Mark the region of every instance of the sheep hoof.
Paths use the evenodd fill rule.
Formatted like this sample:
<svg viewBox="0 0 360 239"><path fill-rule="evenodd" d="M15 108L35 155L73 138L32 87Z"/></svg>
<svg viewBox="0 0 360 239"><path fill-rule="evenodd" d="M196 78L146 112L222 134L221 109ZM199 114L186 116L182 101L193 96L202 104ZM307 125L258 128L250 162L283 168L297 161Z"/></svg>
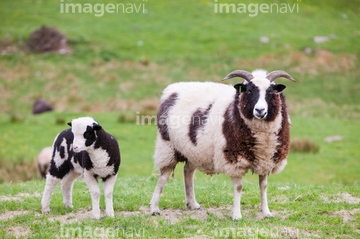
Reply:
<svg viewBox="0 0 360 239"><path fill-rule="evenodd" d="M49 214L50 213L50 209L48 208L46 209L42 209L42 214Z"/></svg>
<svg viewBox="0 0 360 239"><path fill-rule="evenodd" d="M72 209L73 207L73 205L72 204L68 204L64 203L65 207Z"/></svg>
<svg viewBox="0 0 360 239"><path fill-rule="evenodd" d="M100 212L96 211L94 212L93 210L92 214L92 218L96 220L100 219L101 215L100 216Z"/></svg>
<svg viewBox="0 0 360 239"><path fill-rule="evenodd" d="M263 217L266 218L273 218L274 217L273 214L271 214L270 212L268 213L263 214Z"/></svg>
<svg viewBox="0 0 360 239"><path fill-rule="evenodd" d="M114 218L114 211L110 212L106 212L106 215L109 217Z"/></svg>
<svg viewBox="0 0 360 239"><path fill-rule="evenodd" d="M241 220L242 219L242 215L241 214L239 215L231 215L231 218L234 220Z"/></svg>
<svg viewBox="0 0 360 239"><path fill-rule="evenodd" d="M151 216L152 214L152 216L156 216L160 215L160 212L152 212Z"/></svg>
<svg viewBox="0 0 360 239"><path fill-rule="evenodd" d="M201 208L200 204L196 203L190 204L191 203L187 203L187 205L188 209L195 210L199 210Z"/></svg>

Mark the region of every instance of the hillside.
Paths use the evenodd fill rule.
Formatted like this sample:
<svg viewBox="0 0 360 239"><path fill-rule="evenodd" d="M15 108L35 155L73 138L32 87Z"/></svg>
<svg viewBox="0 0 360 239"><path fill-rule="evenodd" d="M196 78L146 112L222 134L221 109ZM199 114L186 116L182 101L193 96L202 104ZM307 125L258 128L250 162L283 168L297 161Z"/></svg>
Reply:
<svg viewBox="0 0 360 239"><path fill-rule="evenodd" d="M223 0L175 1L134 0L90 2L85 0L69 1L14 0L0 2L0 231L1 238L87 238L129 238L133 237L174 238L359 238L360 170L360 127L359 38L360 6L357 0L341 1L331 0L322 2L276 0L269 3L246 0L240 2ZM155 117L162 90L170 83L182 81L209 81L235 85L240 79L223 82L222 78L234 69L254 70L258 68L285 70L296 79L296 84L279 78L278 83L286 84L285 94L292 121L291 136L292 148L285 171L269 178L269 205L276 217L262 220L258 212L260 200L256 175L246 174L242 204L244 220L233 222L228 216L233 199L231 181L223 175L209 176L197 172L195 182L197 197L203 208L199 211L193 212L185 210L181 165L176 169L174 178L165 187L160 203L163 213L160 217L148 216L148 206L157 178L152 159L156 130L155 122L142 124L143 116ZM59 186L52 200L50 215L40 215L40 201L45 182L37 179L35 160L41 149L52 144L55 137L71 119L86 115L93 116L118 139L123 160L119 172L114 199L116 215L114 219L104 218L99 221L89 220L90 196L82 180L76 183L74 191L74 210L63 208ZM54 27L66 36L69 50L66 54L31 52L27 43L32 32L43 26ZM32 115L33 102L42 98L54 107L54 111L38 115ZM70 3L76 4L73 12L66 11Z"/></svg>

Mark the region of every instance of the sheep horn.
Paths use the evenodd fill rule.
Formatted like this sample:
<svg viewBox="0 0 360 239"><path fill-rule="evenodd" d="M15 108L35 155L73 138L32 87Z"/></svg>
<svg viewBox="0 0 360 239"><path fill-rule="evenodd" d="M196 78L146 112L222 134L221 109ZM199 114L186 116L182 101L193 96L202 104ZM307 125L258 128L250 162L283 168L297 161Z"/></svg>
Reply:
<svg viewBox="0 0 360 239"><path fill-rule="evenodd" d="M273 82L276 78L283 77L293 81L296 82L296 80L292 78L289 74L284 71L280 70L276 70L271 72L265 77L271 82Z"/></svg>
<svg viewBox="0 0 360 239"><path fill-rule="evenodd" d="M249 72L244 70L236 70L234 71L233 71L226 76L223 80L232 79L230 78L236 77L240 77L244 79L249 82L255 77Z"/></svg>

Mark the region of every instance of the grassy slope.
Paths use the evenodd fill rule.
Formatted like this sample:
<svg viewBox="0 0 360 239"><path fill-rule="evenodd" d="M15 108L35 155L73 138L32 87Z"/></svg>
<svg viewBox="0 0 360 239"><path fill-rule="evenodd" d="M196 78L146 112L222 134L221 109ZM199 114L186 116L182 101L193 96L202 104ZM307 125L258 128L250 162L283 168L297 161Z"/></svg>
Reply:
<svg viewBox="0 0 360 239"><path fill-rule="evenodd" d="M360 229L356 220L360 219L354 211L359 206L346 203L325 203L321 195L333 199L346 192L359 198L359 139L356 133L360 131L359 63L359 19L357 1L299 2L299 14L260 14L256 17L239 14L213 14L213 3L206 1L181 1L145 2L148 14L107 14L99 19L90 14L59 14L59 1L0 1L0 50L9 45L17 47L16 54L0 55L0 169L4 179L33 178L32 162L41 148L51 144L55 135L66 126L66 121L83 114L93 114L120 142L123 160L114 200L117 213L116 219L104 219L99 222L84 220L67 226L127 228L129 232L143 228L146 236L178 237L213 236L222 229L230 228L238 232L242 229L265 230L276 228L287 237L286 230L300 230L300 237L357 237ZM161 217L124 216L123 211L139 210L140 206L147 206L156 181L152 174L152 157L156 128L152 126L135 126L133 122L138 110L142 115L153 114L162 88L171 82L187 80L218 81L231 70L238 68L249 70L254 68L285 69L299 81L295 84L287 83L286 94L292 116L292 138L309 138L319 146L321 150L315 154L293 153L289 155L289 164L281 174L270 177L269 194L270 206L278 215L272 220L256 220L259 200L256 175L247 175L243 200L244 221L232 222L229 218L219 219L210 213L205 222L187 217L173 225ZM39 196L31 196L21 201L0 201L0 213L27 209L27 214L2 221L0 236L9 236L8 229L16 226L30 228L31 232L26 238L53 238L61 229L60 223L50 223L47 216L40 216ZM25 54L22 48L30 32L43 24L56 27L68 35L73 52L70 56ZM220 175L212 177L197 173L196 188L199 202L206 208L232 205L232 188L228 178ZM184 208L181 166L176 169L175 177L164 190L161 207L175 210ZM1 195L15 196L21 193L42 193L44 182L35 180L26 183L0 184ZM90 198L83 183L77 182L74 194L74 212L90 209ZM58 112L35 116L30 115L32 101L41 96L55 106ZM52 200L52 215L70 214L70 210L63 209L59 189ZM354 221L344 222L340 216L332 214L341 210L352 211ZM343 141L326 144L324 137L341 134ZM313 36L334 36L330 41L319 44L313 42ZM22 177L6 175L16 161L16 170ZM244 235L248 237L270 238L269 233ZM270 44L260 44L260 36L269 36ZM314 50L308 55L302 51L306 46ZM119 122L117 118L125 118L127 122ZM288 190L283 191L279 189L288 186ZM219 188L225 192L219 195ZM249 0L243 3L255 3Z"/></svg>

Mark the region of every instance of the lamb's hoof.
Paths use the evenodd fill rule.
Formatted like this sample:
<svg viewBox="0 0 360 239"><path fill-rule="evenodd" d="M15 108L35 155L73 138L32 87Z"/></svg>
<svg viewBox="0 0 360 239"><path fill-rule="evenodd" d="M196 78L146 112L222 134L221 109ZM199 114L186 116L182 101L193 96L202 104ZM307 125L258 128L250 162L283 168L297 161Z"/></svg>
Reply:
<svg viewBox="0 0 360 239"><path fill-rule="evenodd" d="M192 204L188 203L186 204L188 209L193 210L199 210L201 208L200 204L196 203Z"/></svg>
<svg viewBox="0 0 360 239"><path fill-rule="evenodd" d="M106 215L111 218L114 218L114 211L110 212L106 212Z"/></svg>
<svg viewBox="0 0 360 239"><path fill-rule="evenodd" d="M156 216L160 215L160 212L152 212L151 214L152 216Z"/></svg>
<svg viewBox="0 0 360 239"><path fill-rule="evenodd" d="M64 204L64 205L66 208L73 209L73 205L71 204Z"/></svg>
<svg viewBox="0 0 360 239"><path fill-rule="evenodd" d="M234 220L241 220L242 219L242 215L231 215L231 218Z"/></svg>
<svg viewBox="0 0 360 239"><path fill-rule="evenodd" d="M50 209L48 208L44 209L42 209L42 214L49 214L50 213Z"/></svg>
<svg viewBox="0 0 360 239"><path fill-rule="evenodd" d="M268 212L269 213L264 213L263 216L263 218L273 218L274 217L272 213Z"/></svg>
<svg viewBox="0 0 360 239"><path fill-rule="evenodd" d="M101 217L100 212L92 212L92 218L96 220L99 220Z"/></svg>

